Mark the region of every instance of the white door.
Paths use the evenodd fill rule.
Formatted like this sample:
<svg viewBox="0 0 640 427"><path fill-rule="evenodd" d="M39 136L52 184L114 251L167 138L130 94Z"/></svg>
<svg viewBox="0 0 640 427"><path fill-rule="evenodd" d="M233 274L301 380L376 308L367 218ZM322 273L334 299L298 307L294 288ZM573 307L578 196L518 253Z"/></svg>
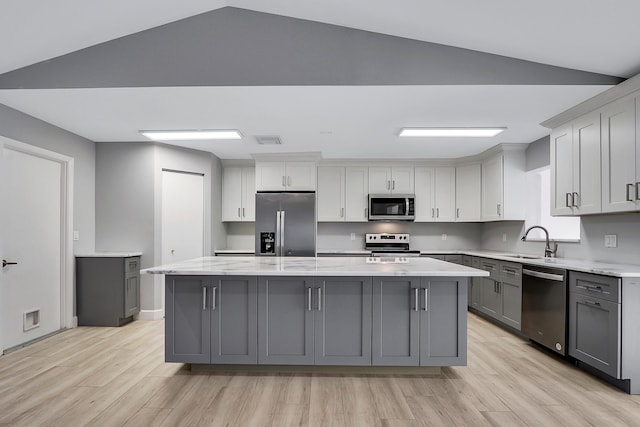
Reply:
<svg viewBox="0 0 640 427"><path fill-rule="evenodd" d="M391 181L391 189L394 194L413 194L415 190L414 181L414 168L410 167L405 168L401 167L393 167L391 173L392 174Z"/></svg>
<svg viewBox="0 0 640 427"><path fill-rule="evenodd" d="M374 194L386 194L391 192L391 169L384 167L370 167L368 171L368 175L369 193Z"/></svg>
<svg viewBox="0 0 640 427"><path fill-rule="evenodd" d="M486 221L501 220L503 212L503 155L499 155L482 162L482 220Z"/></svg>
<svg viewBox="0 0 640 427"><path fill-rule="evenodd" d="M255 167L244 167L242 170L242 221L255 221L255 199L256 195L255 182Z"/></svg>
<svg viewBox="0 0 640 427"><path fill-rule="evenodd" d="M447 222L451 222L455 221L455 168L451 167L436 167L435 172L434 202L435 208L435 221Z"/></svg>
<svg viewBox="0 0 640 427"><path fill-rule="evenodd" d="M1 157L0 162L2 189L0 213L0 235L2 260L18 263L4 267L0 274L0 352L60 330L64 324L63 296L65 291L65 231L64 222L66 218L63 194L66 190L64 163L40 154L45 151L34 147L32 152L0 140Z"/></svg>
<svg viewBox="0 0 640 427"><path fill-rule="evenodd" d="M600 113L596 112L581 118L573 123L573 193L571 199L575 214L600 213L602 204L601 177L601 136Z"/></svg>
<svg viewBox="0 0 640 427"><path fill-rule="evenodd" d="M551 180L552 184L551 191L551 215L572 215L571 199L573 190L573 171L574 167L573 162L574 157L573 152L573 138L572 123L561 128L554 130L551 135Z"/></svg>
<svg viewBox="0 0 640 427"><path fill-rule="evenodd" d="M345 221L352 222L364 222L368 221L368 167L346 167L345 172Z"/></svg>
<svg viewBox="0 0 640 427"><path fill-rule="evenodd" d="M481 165L479 163L461 166L455 168L455 188L456 210L456 221L479 221L481 217Z"/></svg>
<svg viewBox="0 0 640 427"><path fill-rule="evenodd" d="M222 221L242 221L242 200L243 194L242 181L243 177L242 168L238 167L227 167L223 169L222 208Z"/></svg>
<svg viewBox="0 0 640 427"><path fill-rule="evenodd" d="M417 167L415 170L415 186L416 190L415 195L415 222L430 222L435 221L434 188L435 184L434 169L426 167Z"/></svg>
<svg viewBox="0 0 640 427"><path fill-rule="evenodd" d="M163 170L162 177L162 264L171 263L193 258L202 257L204 252L204 175Z"/></svg>

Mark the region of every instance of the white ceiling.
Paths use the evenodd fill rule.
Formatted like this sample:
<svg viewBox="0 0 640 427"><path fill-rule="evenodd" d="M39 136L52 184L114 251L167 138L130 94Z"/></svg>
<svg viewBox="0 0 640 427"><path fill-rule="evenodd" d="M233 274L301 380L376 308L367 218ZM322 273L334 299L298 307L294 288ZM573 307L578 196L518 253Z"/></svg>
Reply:
<svg viewBox="0 0 640 427"><path fill-rule="evenodd" d="M138 129L238 128L246 137L240 144L228 142L192 146L213 152L222 158L247 158L250 153L282 151L321 151L325 158L340 157L378 158L453 157L475 153L501 142L528 143L549 133L538 123L602 91L606 86L402 86L394 87L325 87L165 88L47 90L0 90L0 102L95 141L143 141ZM417 0L328 0L322 1L276 0L186 0L114 0L99 2L82 0L1 0L0 5L0 73L200 13L228 5L460 47L593 72L628 77L640 71L640 29L640 3L636 0L613 0L585 5L583 0L519 2L511 0L460 0L453 2ZM395 135L401 126L477 126L508 126L508 131L491 140L400 141ZM252 135L277 134L283 138L282 147L262 147L254 143Z"/></svg>

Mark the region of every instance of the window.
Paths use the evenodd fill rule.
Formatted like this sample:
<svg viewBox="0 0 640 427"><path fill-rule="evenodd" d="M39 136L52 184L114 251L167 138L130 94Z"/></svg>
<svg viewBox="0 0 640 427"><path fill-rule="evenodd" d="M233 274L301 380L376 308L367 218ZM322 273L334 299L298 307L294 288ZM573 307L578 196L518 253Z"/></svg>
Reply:
<svg viewBox="0 0 640 427"><path fill-rule="evenodd" d="M550 212L550 167L546 166L541 168L526 172L527 195L531 195L527 199L527 205L525 223L526 228L535 225L540 225L544 227L549 231L550 239L557 241L580 241L580 217L551 217ZM543 231L539 229L533 229L526 238L534 240L539 239L544 240L545 236Z"/></svg>

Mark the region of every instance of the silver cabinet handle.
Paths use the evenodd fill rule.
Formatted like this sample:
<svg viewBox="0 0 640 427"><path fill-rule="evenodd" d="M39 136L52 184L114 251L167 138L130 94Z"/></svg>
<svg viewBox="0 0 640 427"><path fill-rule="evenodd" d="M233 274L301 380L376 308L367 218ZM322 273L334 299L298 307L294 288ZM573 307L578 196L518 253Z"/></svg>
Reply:
<svg viewBox="0 0 640 427"><path fill-rule="evenodd" d="M497 204L497 215L500 216L501 216L501 204Z"/></svg>
<svg viewBox="0 0 640 427"><path fill-rule="evenodd" d="M283 210L281 211L280 230L281 235L280 240L280 247L281 255L285 257L285 211Z"/></svg>
<svg viewBox="0 0 640 427"><path fill-rule="evenodd" d="M213 287L212 290L212 305L211 309L214 310L216 309L217 304L216 299L217 291L217 287Z"/></svg>
<svg viewBox="0 0 640 427"><path fill-rule="evenodd" d="M317 310L320 311L322 310L322 289L323 288L319 287L317 289L318 305Z"/></svg>
<svg viewBox="0 0 640 427"><path fill-rule="evenodd" d="M571 198L571 193L565 193L565 201L566 207L570 208L572 204L569 200L570 196Z"/></svg>
<svg viewBox="0 0 640 427"><path fill-rule="evenodd" d="M512 269L507 268L503 268L503 273L511 274L514 275L518 275L517 271Z"/></svg>
<svg viewBox="0 0 640 427"><path fill-rule="evenodd" d="M456 208L456 218L460 218L460 209L458 208Z"/></svg>
<svg viewBox="0 0 640 427"><path fill-rule="evenodd" d="M432 208L432 216L431 214L432 218L435 218L435 210L436 209Z"/></svg>
<svg viewBox="0 0 640 427"><path fill-rule="evenodd" d="M392 190L396 189L395 188L395 180L392 180Z"/></svg>
<svg viewBox="0 0 640 427"><path fill-rule="evenodd" d="M629 201L633 201L629 191L630 187L632 190L634 186L634 184L627 184L626 191L626 200Z"/></svg>
<svg viewBox="0 0 640 427"><path fill-rule="evenodd" d="M599 307L602 305L598 302L589 300L587 300L582 301L586 304L595 306Z"/></svg>
<svg viewBox="0 0 640 427"><path fill-rule="evenodd" d="M576 285L576 288L583 289L589 291L598 292L603 293L603 290L601 286L585 285Z"/></svg>
<svg viewBox="0 0 640 427"><path fill-rule="evenodd" d="M636 200L640 200L640 182L636 182L635 184L636 192Z"/></svg>
<svg viewBox="0 0 640 427"><path fill-rule="evenodd" d="M428 311L428 289L426 288L424 288L424 311Z"/></svg>
<svg viewBox="0 0 640 427"><path fill-rule="evenodd" d="M207 288L205 287L202 288L203 292L202 303L203 303L202 307L203 311L206 310L207 291Z"/></svg>
<svg viewBox="0 0 640 427"><path fill-rule="evenodd" d="M285 176L282 176L282 187L286 187L286 185Z"/></svg>
<svg viewBox="0 0 640 427"><path fill-rule="evenodd" d="M247 216L245 214L245 209L243 206L242 211L242 217L243 217Z"/></svg>
<svg viewBox="0 0 640 427"><path fill-rule="evenodd" d="M344 208L341 208L341 212L340 217L344 217Z"/></svg>
<svg viewBox="0 0 640 427"><path fill-rule="evenodd" d="M577 192L573 192L575 193L572 193L572 206L574 207L578 207L579 201L579 195Z"/></svg>
<svg viewBox="0 0 640 427"><path fill-rule="evenodd" d="M439 218L439 208L436 208L436 218Z"/></svg>
<svg viewBox="0 0 640 427"><path fill-rule="evenodd" d="M307 289L307 311L311 311L312 309L312 289L313 288L309 287Z"/></svg>
<svg viewBox="0 0 640 427"><path fill-rule="evenodd" d="M414 288L414 298L415 304L413 308L414 311L419 311L419 290L418 288Z"/></svg>
<svg viewBox="0 0 640 427"><path fill-rule="evenodd" d="M241 209L239 206L238 211L238 216L240 219L241 215Z"/></svg>

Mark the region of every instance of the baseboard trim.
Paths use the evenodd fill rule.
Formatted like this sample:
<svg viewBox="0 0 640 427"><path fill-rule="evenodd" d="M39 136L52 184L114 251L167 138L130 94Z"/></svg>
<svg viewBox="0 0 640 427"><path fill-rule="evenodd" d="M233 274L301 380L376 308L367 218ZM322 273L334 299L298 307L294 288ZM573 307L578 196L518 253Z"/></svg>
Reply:
<svg viewBox="0 0 640 427"><path fill-rule="evenodd" d="M191 372L230 372L253 373L308 373L357 375L359 374L390 375L413 375L434 377L438 377L442 375L442 371L440 366L423 366L419 367L409 366L334 366L320 365L322 366L308 365L222 365L200 364L190 364Z"/></svg>
<svg viewBox="0 0 640 427"><path fill-rule="evenodd" d="M162 309L157 309L155 310L141 310L138 316L138 320L159 320L163 318L164 316L164 310Z"/></svg>

